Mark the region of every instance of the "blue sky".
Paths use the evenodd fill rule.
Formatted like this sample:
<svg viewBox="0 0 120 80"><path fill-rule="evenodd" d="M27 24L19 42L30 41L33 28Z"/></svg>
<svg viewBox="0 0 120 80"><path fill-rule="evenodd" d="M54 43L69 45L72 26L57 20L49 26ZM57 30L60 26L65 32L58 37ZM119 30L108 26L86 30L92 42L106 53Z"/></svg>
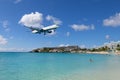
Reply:
<svg viewBox="0 0 120 80"><path fill-rule="evenodd" d="M107 42L110 41L119 41L120 39L120 35L119 37L120 31L120 0L0 0L0 51L24 51L24 50L28 51L34 48L44 47L48 47L72 45L77 45L81 47L87 47L89 48L102 45ZM37 15L36 13L38 13L38 15L42 15L34 18L39 21L31 23L35 25L37 24L39 25L46 26L54 24L54 21L60 21L59 27L54 35L49 35L45 36L42 34L33 34L31 33L29 28L22 26L24 25L23 23L19 23L21 20L25 15ZM28 19L22 20L28 23L27 25L31 24L29 21L32 17L30 16L30 19ZM46 19L49 15L51 17L51 21Z"/></svg>

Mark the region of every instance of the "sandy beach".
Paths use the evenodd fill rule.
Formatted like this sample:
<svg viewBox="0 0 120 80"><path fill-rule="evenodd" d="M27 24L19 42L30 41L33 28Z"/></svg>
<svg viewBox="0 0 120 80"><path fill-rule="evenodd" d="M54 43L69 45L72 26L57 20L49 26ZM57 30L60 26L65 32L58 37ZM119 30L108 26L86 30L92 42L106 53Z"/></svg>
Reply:
<svg viewBox="0 0 120 80"><path fill-rule="evenodd" d="M88 52L90 51L86 52L86 53L91 54L111 54L120 55L120 51L117 51L113 53L104 51L98 52Z"/></svg>

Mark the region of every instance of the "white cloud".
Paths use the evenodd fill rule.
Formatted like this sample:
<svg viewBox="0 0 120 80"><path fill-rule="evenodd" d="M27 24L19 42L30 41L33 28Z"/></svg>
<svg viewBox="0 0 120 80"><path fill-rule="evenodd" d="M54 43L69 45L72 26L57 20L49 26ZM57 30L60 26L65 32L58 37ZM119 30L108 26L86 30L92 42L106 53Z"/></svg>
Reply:
<svg viewBox="0 0 120 80"><path fill-rule="evenodd" d="M80 45L80 48L85 48L87 46L83 45Z"/></svg>
<svg viewBox="0 0 120 80"><path fill-rule="evenodd" d="M36 12L35 13L31 12L33 13L23 15L19 22L18 23L26 27L32 27L37 28L41 28L45 27L43 24L43 20L44 18L42 13ZM59 25L63 22L59 20L59 19L49 15L46 17L45 17L47 21L52 21L54 26L55 23L57 25ZM47 34L49 35L54 35L57 33L53 31L52 32L52 33Z"/></svg>
<svg viewBox="0 0 120 80"><path fill-rule="evenodd" d="M4 45L8 43L6 42L8 42L6 38L4 38L1 34L0 37L0 45Z"/></svg>
<svg viewBox="0 0 120 80"><path fill-rule="evenodd" d="M23 0L15 0L14 3L16 4L22 1Z"/></svg>
<svg viewBox="0 0 120 80"><path fill-rule="evenodd" d="M97 46L95 45L93 45L93 48L97 48Z"/></svg>
<svg viewBox="0 0 120 80"><path fill-rule="evenodd" d="M94 30L95 28L93 24L91 25L86 25L82 24L80 25L75 24L71 25L71 27L72 28L76 31L81 31L90 30Z"/></svg>
<svg viewBox="0 0 120 80"><path fill-rule="evenodd" d="M111 16L107 19L103 20L103 25L106 26L112 27L116 27L120 26L120 13L118 13L113 16Z"/></svg>
<svg viewBox="0 0 120 80"><path fill-rule="evenodd" d="M49 15L46 17L46 20L51 21L55 24L59 25L63 22L59 20L59 19Z"/></svg>
<svg viewBox="0 0 120 80"><path fill-rule="evenodd" d="M8 32L11 30L8 28L6 28L5 31Z"/></svg>
<svg viewBox="0 0 120 80"><path fill-rule="evenodd" d="M10 30L9 25L9 21L7 20L3 20L5 21L1 21L2 26L5 30L7 32L11 31Z"/></svg>
<svg viewBox="0 0 120 80"><path fill-rule="evenodd" d="M21 19L19 22L19 24L21 24L27 27L35 27L42 28L44 26L41 24L43 20L43 14L38 12L33 13L33 12L30 14L25 14Z"/></svg>
<svg viewBox="0 0 120 80"><path fill-rule="evenodd" d="M70 32L67 32L66 35L67 36L69 37L70 36Z"/></svg>
<svg viewBox="0 0 120 80"><path fill-rule="evenodd" d="M13 39L15 37L11 36L10 35L9 39Z"/></svg>
<svg viewBox="0 0 120 80"><path fill-rule="evenodd" d="M69 46L69 44L60 44L59 47L65 47Z"/></svg>
<svg viewBox="0 0 120 80"><path fill-rule="evenodd" d="M0 51L8 52L12 51L13 52L24 52L32 50L31 49L19 48L0 48Z"/></svg>
<svg viewBox="0 0 120 80"><path fill-rule="evenodd" d="M110 39L110 35L106 35L105 37L106 39Z"/></svg>
<svg viewBox="0 0 120 80"><path fill-rule="evenodd" d="M83 18L83 21L88 21L88 19L87 18Z"/></svg>
<svg viewBox="0 0 120 80"><path fill-rule="evenodd" d="M8 26L8 21L6 20L2 22L2 26L5 28L9 27Z"/></svg>

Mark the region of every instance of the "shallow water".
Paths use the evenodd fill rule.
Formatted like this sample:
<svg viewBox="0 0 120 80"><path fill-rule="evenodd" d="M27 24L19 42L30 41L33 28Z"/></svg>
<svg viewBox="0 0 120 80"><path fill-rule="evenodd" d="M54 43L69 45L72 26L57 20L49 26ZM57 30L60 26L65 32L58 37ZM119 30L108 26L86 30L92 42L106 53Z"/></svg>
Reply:
<svg viewBox="0 0 120 80"><path fill-rule="evenodd" d="M47 53L10 53L0 53L0 80L120 80L120 56L110 55L111 56L107 55L91 54L65 54L61 53L57 54Z"/></svg>

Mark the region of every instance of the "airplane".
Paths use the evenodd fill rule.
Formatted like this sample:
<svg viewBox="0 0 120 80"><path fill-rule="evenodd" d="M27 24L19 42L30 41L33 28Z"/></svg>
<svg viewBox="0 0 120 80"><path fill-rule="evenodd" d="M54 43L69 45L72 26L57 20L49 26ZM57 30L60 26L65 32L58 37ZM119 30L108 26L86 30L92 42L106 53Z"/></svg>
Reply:
<svg viewBox="0 0 120 80"><path fill-rule="evenodd" d="M50 26L45 27L41 28L37 28L31 27L29 28L31 29L33 34L39 34L44 33L45 36L48 32L49 33L55 32L55 28L56 29L60 26L54 25L52 25Z"/></svg>

